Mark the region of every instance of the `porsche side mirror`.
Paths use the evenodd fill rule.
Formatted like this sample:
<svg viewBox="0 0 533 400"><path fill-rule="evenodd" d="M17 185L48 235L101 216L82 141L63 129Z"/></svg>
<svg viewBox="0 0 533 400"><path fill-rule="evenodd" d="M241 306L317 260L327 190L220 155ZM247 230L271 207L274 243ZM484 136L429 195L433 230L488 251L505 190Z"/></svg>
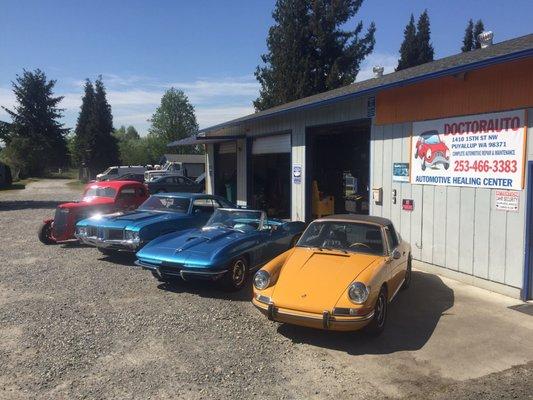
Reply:
<svg viewBox="0 0 533 400"><path fill-rule="evenodd" d="M393 251L392 256L393 259L397 259L396 260L401 258L401 254L399 250L398 251L397 249Z"/></svg>

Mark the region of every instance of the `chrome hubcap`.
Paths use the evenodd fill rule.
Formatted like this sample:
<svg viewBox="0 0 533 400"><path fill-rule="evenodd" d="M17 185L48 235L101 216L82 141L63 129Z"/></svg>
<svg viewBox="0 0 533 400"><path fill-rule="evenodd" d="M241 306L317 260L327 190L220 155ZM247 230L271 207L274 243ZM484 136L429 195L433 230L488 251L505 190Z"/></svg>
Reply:
<svg viewBox="0 0 533 400"><path fill-rule="evenodd" d="M243 262L244 261L239 260L233 265L232 277L234 284L237 286L241 285L243 281L244 281L246 268Z"/></svg>

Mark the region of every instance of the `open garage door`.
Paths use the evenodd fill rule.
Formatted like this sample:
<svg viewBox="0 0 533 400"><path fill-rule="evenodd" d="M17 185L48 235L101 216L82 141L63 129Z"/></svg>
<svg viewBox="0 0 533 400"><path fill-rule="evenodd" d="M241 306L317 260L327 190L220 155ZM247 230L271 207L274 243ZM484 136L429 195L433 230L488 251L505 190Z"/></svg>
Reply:
<svg viewBox="0 0 533 400"><path fill-rule="evenodd" d="M306 166L307 170L306 193L306 217L308 221L325 215L351 213L360 214L368 214L369 210L368 198L369 194L370 148L370 121L365 119L357 121L308 128L306 132Z"/></svg>
<svg viewBox="0 0 533 400"><path fill-rule="evenodd" d="M214 181L215 194L222 196L231 202L236 203L237 177L237 170L236 141L229 141L215 144L215 164L214 168L215 174L215 183Z"/></svg>
<svg viewBox="0 0 533 400"><path fill-rule="evenodd" d="M257 138L252 140L252 150L250 170L251 174L249 196L252 207L264 210L272 217L285 218L290 218L291 189L290 184L291 142L291 134L276 135Z"/></svg>

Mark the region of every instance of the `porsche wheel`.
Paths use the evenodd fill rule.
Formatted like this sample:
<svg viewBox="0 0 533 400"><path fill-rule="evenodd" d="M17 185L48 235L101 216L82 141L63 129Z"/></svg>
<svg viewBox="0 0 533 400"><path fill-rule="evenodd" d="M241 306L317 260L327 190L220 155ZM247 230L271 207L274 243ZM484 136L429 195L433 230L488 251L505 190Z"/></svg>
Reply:
<svg viewBox="0 0 533 400"><path fill-rule="evenodd" d="M412 259L410 253L408 257L407 268L404 281L402 285L402 290L405 290L409 288L411 282L412 274Z"/></svg>
<svg viewBox="0 0 533 400"><path fill-rule="evenodd" d="M44 222L39 228L38 233L38 237L41 242L46 245L50 245L55 243L55 242L52 237L52 230L51 221L47 221L49 222Z"/></svg>
<svg viewBox="0 0 533 400"><path fill-rule="evenodd" d="M246 282L248 274L248 268L246 260L243 258L238 258L232 262L226 274L224 275L222 283L225 289L231 291L237 291L243 288Z"/></svg>
<svg viewBox="0 0 533 400"><path fill-rule="evenodd" d="M382 287L375 304L374 311L374 315L372 320L368 326L365 329L368 334L375 337L379 336L384 330L386 322L387 316L388 306L387 293L385 287Z"/></svg>

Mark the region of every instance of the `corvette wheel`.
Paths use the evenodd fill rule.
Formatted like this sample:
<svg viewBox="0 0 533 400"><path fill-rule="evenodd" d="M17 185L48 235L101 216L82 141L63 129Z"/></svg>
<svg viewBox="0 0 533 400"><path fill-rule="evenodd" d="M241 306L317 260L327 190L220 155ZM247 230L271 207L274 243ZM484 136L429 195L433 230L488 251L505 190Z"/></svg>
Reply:
<svg viewBox="0 0 533 400"><path fill-rule="evenodd" d="M39 228L38 233L38 237L41 242L46 245L50 245L55 243L55 242L52 238L51 233L52 235L52 228L51 223L49 220L48 222L44 222Z"/></svg>
<svg viewBox="0 0 533 400"><path fill-rule="evenodd" d="M409 253L408 259L407 268L404 281L402 286L402 290L405 290L409 288L411 282L412 274L412 261L411 256Z"/></svg>
<svg viewBox="0 0 533 400"><path fill-rule="evenodd" d="M388 304L386 288L382 287L375 304L374 311L374 315L372 320L366 328L366 332L370 335L376 337L380 335L384 330L387 317L387 312Z"/></svg>
<svg viewBox="0 0 533 400"><path fill-rule="evenodd" d="M223 285L225 289L232 291L236 291L241 289L245 285L248 273L248 267L245 259L243 257L233 261L227 272L224 276L223 281Z"/></svg>

